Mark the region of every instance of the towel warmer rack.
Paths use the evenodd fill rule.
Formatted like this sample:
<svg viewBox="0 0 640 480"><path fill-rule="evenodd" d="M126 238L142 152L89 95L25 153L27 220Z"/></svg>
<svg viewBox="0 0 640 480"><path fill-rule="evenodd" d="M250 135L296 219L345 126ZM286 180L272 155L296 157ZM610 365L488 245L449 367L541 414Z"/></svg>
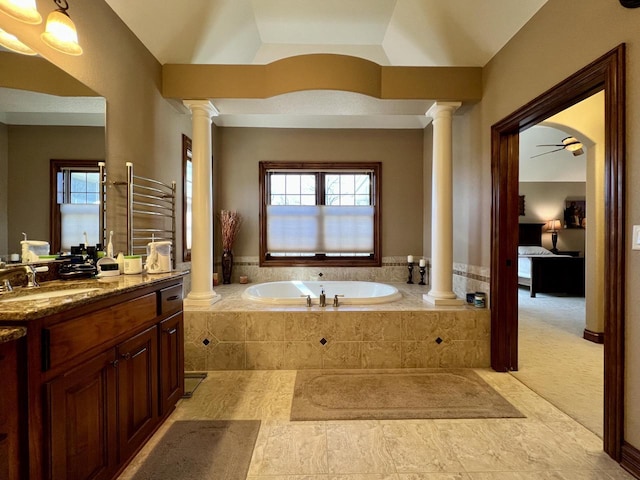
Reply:
<svg viewBox="0 0 640 480"><path fill-rule="evenodd" d="M133 163L126 161L127 173L127 244L129 255L139 255L146 256L147 242L154 241L171 240L174 253L172 257L172 267L175 268L176 228L176 182L172 181L170 185L154 179L134 175Z"/></svg>

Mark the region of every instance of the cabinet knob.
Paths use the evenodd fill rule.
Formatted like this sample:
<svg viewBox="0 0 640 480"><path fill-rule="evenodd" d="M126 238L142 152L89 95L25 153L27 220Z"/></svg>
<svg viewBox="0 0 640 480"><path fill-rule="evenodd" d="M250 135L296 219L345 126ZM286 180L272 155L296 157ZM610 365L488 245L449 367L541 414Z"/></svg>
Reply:
<svg viewBox="0 0 640 480"><path fill-rule="evenodd" d="M119 364L119 360L115 359L117 360L115 360L109 363L111 363L111 365L115 368L117 368Z"/></svg>
<svg viewBox="0 0 640 480"><path fill-rule="evenodd" d="M121 357L126 360L129 360L131 358L131 354L129 352L125 352L127 353L121 354Z"/></svg>

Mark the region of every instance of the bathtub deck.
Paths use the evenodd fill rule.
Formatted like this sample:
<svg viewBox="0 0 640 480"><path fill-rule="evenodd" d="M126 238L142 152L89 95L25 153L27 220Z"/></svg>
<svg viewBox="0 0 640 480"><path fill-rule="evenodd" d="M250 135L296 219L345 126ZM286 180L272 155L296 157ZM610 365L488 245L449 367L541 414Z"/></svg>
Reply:
<svg viewBox="0 0 640 480"><path fill-rule="evenodd" d="M490 362L490 311L465 305L460 307L435 307L422 300L422 295L428 292L428 286L393 284L404 294L401 300L386 304L328 306L322 309L317 305L307 308L302 297L299 306L269 305L248 302L241 297L246 285L217 285L214 290L223 298L208 308L190 308L185 310L185 370L214 370L336 368L415 368L448 367L488 367Z"/></svg>

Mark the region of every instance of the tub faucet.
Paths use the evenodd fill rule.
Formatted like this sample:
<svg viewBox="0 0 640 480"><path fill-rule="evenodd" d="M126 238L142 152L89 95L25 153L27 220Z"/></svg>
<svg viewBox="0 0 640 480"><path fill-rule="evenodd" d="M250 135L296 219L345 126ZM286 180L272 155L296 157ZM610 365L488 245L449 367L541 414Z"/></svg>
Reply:
<svg viewBox="0 0 640 480"><path fill-rule="evenodd" d="M301 295L301 297L306 297L306 305L307 307L311 307L312 306L311 297L310 295Z"/></svg>
<svg viewBox="0 0 640 480"><path fill-rule="evenodd" d="M340 294L336 294L334 297L333 303L333 307L338 307L339 305L339 297L344 297L344 295Z"/></svg>
<svg viewBox="0 0 640 480"><path fill-rule="evenodd" d="M319 306L322 307L326 307L326 297L324 289L322 287L321 292L321 293L319 297Z"/></svg>

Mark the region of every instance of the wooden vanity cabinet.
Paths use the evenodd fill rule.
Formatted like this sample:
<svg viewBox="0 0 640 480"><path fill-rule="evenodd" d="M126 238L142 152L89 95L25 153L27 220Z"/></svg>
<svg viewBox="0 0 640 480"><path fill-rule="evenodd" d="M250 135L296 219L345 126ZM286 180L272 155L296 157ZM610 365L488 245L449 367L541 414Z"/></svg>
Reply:
<svg viewBox="0 0 640 480"><path fill-rule="evenodd" d="M30 347L40 352L39 362L42 399L39 410L37 395L30 395L30 411L42 421L30 425L30 479L75 480L115 478L155 431L174 407L183 392L183 360L182 283L168 285L164 283L122 296L118 301L111 300L92 309L71 310L64 315L43 319L39 327L40 338ZM168 289L173 298L163 312L163 298Z"/></svg>

